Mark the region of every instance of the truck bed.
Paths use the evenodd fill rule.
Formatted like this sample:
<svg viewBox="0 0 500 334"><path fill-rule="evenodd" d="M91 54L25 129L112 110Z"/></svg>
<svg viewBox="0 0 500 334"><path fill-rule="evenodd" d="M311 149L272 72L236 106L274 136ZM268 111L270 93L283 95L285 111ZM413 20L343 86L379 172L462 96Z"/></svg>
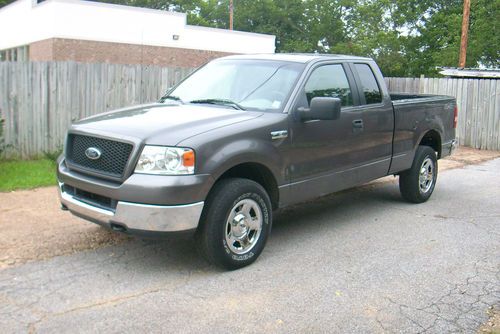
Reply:
<svg viewBox="0 0 500 334"><path fill-rule="evenodd" d="M442 141L437 146L451 142L455 136L453 125L455 100L452 96L421 94L399 93L390 93L394 110L395 120L393 154L394 158L391 167L391 173L395 173L410 168L414 157L413 155L415 148L421 140L421 134L427 133L431 129L436 129ZM448 151L438 152L438 157L441 158L448 155Z"/></svg>

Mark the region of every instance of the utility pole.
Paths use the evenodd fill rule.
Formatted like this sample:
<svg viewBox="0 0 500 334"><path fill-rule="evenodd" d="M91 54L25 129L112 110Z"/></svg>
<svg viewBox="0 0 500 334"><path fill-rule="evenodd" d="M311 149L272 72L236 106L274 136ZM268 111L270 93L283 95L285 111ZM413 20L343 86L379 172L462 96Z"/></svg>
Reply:
<svg viewBox="0 0 500 334"><path fill-rule="evenodd" d="M463 11L462 31L461 36L460 56L459 63L459 68L465 68L466 64L466 58L468 39L469 22L470 12L470 0L464 0Z"/></svg>
<svg viewBox="0 0 500 334"><path fill-rule="evenodd" d="M232 30L233 30L233 13L234 11L233 0L230 0L229 3L229 29Z"/></svg>

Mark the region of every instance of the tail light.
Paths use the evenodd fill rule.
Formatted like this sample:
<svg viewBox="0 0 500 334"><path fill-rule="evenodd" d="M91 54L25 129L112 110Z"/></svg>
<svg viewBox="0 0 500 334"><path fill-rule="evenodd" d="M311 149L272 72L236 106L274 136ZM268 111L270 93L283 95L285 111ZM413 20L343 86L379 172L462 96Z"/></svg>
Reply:
<svg viewBox="0 0 500 334"><path fill-rule="evenodd" d="M454 111L454 117L453 128L457 129L458 117L458 108L459 107L455 106Z"/></svg>

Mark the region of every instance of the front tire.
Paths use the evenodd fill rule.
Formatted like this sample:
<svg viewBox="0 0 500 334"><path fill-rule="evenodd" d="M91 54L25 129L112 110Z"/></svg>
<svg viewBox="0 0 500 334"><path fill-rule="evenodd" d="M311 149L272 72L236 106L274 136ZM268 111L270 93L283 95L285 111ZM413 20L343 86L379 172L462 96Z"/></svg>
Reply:
<svg viewBox="0 0 500 334"><path fill-rule="evenodd" d="M207 199L206 204L196 236L196 240L200 251L209 262L220 267L231 270L237 269L253 263L261 253L264 248L271 229L272 221L272 208L268 194L260 184L248 179L231 178L222 180L217 183Z"/></svg>
<svg viewBox="0 0 500 334"><path fill-rule="evenodd" d="M436 154L432 148L428 146L419 146L416 151L412 167L408 170L401 173L399 179L399 186L402 197L409 202L414 203L422 203L428 200L432 194L436 184L438 169Z"/></svg>

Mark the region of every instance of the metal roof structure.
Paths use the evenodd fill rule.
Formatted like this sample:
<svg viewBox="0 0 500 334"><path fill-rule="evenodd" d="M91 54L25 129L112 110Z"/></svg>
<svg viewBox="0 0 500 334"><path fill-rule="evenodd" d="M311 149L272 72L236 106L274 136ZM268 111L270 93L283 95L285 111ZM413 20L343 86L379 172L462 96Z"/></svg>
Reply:
<svg viewBox="0 0 500 334"><path fill-rule="evenodd" d="M440 74L449 77L472 78L481 78L496 79L500 79L500 69L488 69L466 68L462 69L458 68L441 68Z"/></svg>

